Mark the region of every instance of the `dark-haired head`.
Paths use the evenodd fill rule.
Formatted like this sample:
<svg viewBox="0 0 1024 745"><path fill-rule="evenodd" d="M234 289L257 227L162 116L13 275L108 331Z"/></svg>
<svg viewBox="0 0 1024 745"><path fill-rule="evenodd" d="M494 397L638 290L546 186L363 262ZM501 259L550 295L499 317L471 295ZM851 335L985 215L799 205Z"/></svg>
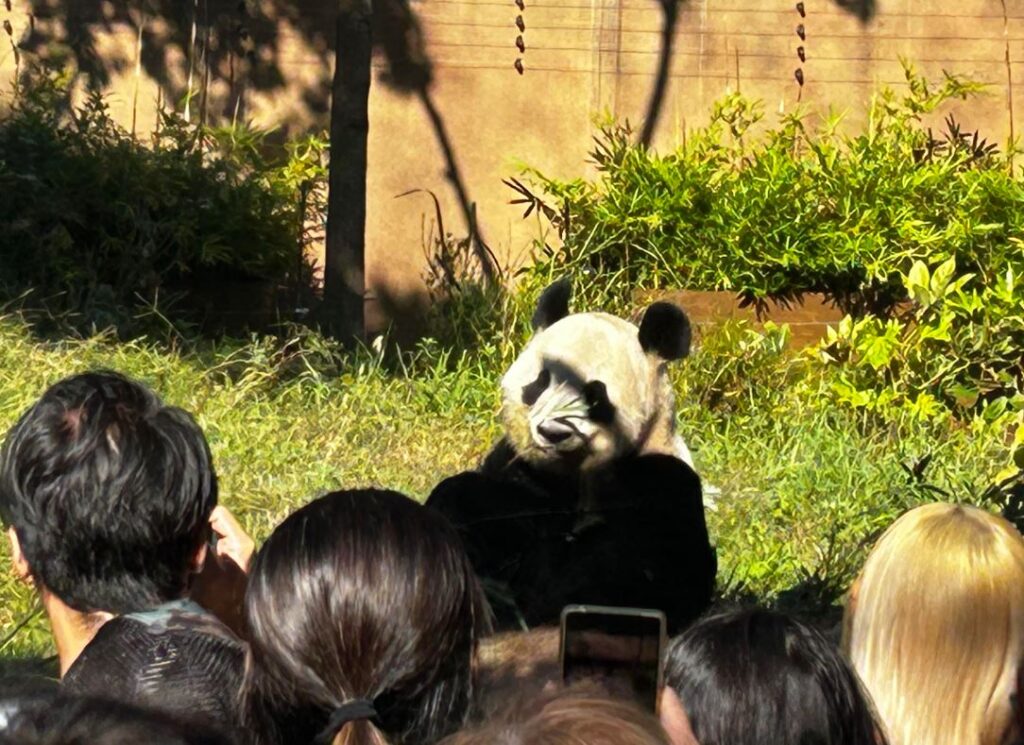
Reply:
<svg viewBox="0 0 1024 745"><path fill-rule="evenodd" d="M253 560L245 606L254 660L246 693L250 729L270 743L392 743L404 745L433 742L461 725L470 705L473 689L473 666L478 640L488 629L489 611L456 532L442 517L394 491L335 491L299 509L274 530Z"/></svg>
<svg viewBox="0 0 1024 745"><path fill-rule="evenodd" d="M217 483L205 437L193 418L181 409L164 406L152 390L113 372L94 372L69 377L50 387L10 430L0 452L0 515L15 530L20 550L37 584L77 611L123 613L139 610L182 596L208 529L208 518L217 501Z"/></svg>
<svg viewBox="0 0 1024 745"><path fill-rule="evenodd" d="M726 613L701 620L672 642L666 658L665 682L681 700L693 738L701 745L871 745L882 741L877 734L870 706L854 673L835 648L820 633L796 619L772 611L753 609Z"/></svg>
<svg viewBox="0 0 1024 745"><path fill-rule="evenodd" d="M191 722L185 723L168 715L112 701L84 698L60 697L45 707L36 708L13 717L0 736L0 745L136 745L143 742L149 745L229 745L228 737Z"/></svg>

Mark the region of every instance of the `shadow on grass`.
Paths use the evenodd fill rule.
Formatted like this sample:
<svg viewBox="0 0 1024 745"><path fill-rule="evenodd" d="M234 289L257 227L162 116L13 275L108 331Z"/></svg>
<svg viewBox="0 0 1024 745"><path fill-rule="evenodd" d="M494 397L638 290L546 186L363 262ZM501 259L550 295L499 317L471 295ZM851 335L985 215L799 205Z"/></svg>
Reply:
<svg viewBox="0 0 1024 745"><path fill-rule="evenodd" d="M747 607L766 607L794 616L816 628L832 642L838 645L841 640L842 622L844 611L844 598L847 588L837 587L834 582L815 576L809 576L778 594L773 602L767 603L753 593L741 588L728 587L723 589L714 602L712 612L729 610Z"/></svg>

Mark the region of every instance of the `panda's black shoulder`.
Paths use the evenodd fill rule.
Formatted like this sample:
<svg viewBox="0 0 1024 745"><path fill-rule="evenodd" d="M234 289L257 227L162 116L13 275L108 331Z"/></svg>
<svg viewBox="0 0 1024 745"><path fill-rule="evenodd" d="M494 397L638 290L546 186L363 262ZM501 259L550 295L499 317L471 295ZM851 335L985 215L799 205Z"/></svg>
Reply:
<svg viewBox="0 0 1024 745"><path fill-rule="evenodd" d="M507 492L520 492L516 475L515 451L503 437L489 452L478 469L460 473L444 479L433 489L426 502L427 506L443 510L444 506L454 499L462 499L464 495L488 496L488 502L493 502L492 497L502 496Z"/></svg>
<svg viewBox="0 0 1024 745"><path fill-rule="evenodd" d="M702 483L699 476L689 465L677 457L664 454L639 454L621 458L613 463L610 477L606 482L606 488L620 492L622 497L656 506L660 504L674 505L703 511Z"/></svg>
<svg viewBox="0 0 1024 745"><path fill-rule="evenodd" d="M425 503L426 507L444 514L457 524L464 523L471 523L477 514L483 515L491 513L505 503L509 487L483 473L476 471L468 471L444 479L432 490Z"/></svg>
<svg viewBox="0 0 1024 745"><path fill-rule="evenodd" d="M499 444L490 454L479 470L464 472L443 480L433 489L426 502L426 506L446 514L457 526L479 521L505 520L536 511L543 513L564 506L563 502L568 503L567 489L560 489L546 481L544 475L526 463L509 456ZM565 496L562 500L553 499L554 495Z"/></svg>
<svg viewBox="0 0 1024 745"><path fill-rule="evenodd" d="M656 484L674 484L681 488L700 488L700 479L696 472L685 462L678 457L673 455L657 453L637 454L620 459L616 464L621 474L640 479L645 483Z"/></svg>
<svg viewBox="0 0 1024 745"><path fill-rule="evenodd" d="M495 478L509 478L510 468L514 471L518 461L517 452L506 437L502 437L492 448L485 457L480 467L479 471Z"/></svg>

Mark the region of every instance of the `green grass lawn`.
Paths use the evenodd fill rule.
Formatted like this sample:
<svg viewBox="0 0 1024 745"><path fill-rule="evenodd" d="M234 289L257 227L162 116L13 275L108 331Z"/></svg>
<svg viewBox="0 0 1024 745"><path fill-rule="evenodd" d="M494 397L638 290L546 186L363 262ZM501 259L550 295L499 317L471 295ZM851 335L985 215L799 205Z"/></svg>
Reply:
<svg viewBox="0 0 1024 745"><path fill-rule="evenodd" d="M500 434L498 381L503 363L481 354L451 355L433 345L386 363L369 350L343 356L312 335L286 344L271 339L203 346L117 342L109 337L57 342L39 342L17 318L0 318L0 429L5 431L48 385L68 374L98 367L113 368L145 381L169 402L192 411L206 431L220 476L222 499L259 540L292 508L329 489L374 485L393 488L422 499L444 477L474 466ZM762 390L741 380L730 390L742 400L708 409L709 380L720 381L725 361L700 352L677 372L681 431L692 446L701 475L721 492L709 521L719 552L720 584L727 595L806 605L836 601L847 586L874 534L908 505L942 495L974 501L1007 461L1007 444L982 425L925 424L896 427L867 426L855 416L823 405L812 384L770 374L773 384ZM52 654L45 620L40 614L16 628L36 608L32 591L13 580L6 557L0 592L0 659ZM927 453L933 456L923 482L915 482L906 469ZM789 365L782 356L772 364Z"/></svg>

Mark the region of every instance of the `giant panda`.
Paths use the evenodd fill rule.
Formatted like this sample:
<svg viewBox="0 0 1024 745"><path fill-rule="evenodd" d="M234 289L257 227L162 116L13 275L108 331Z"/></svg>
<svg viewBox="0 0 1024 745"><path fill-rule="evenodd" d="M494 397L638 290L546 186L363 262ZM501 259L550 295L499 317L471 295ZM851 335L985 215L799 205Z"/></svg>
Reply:
<svg viewBox="0 0 1024 745"><path fill-rule="evenodd" d="M499 629L525 628L557 622L564 605L591 604L662 609L673 631L683 627L708 608L714 589L717 560L706 529L700 480L689 461L689 450L676 434L673 396L666 365L689 354L691 334L689 319L677 306L659 302L647 307L639 326L606 313L569 313L570 283L563 279L542 292L532 319L534 335L501 380L504 435L477 470L446 479L433 490L426 505L445 514L461 532L469 554L487 590Z"/></svg>

